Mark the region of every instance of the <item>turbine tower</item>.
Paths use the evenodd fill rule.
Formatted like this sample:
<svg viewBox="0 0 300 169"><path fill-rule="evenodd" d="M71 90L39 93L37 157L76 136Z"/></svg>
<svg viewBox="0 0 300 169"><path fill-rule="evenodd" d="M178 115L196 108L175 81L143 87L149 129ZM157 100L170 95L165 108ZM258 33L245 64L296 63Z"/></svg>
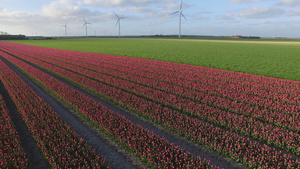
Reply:
<svg viewBox="0 0 300 169"><path fill-rule="evenodd" d="M187 20L183 13L182 7L183 5L183 0L181 0L180 10L172 13L169 15L173 15L179 13L179 34L178 36L180 39L181 35L181 22L182 18L180 17L183 17Z"/></svg>
<svg viewBox="0 0 300 169"><path fill-rule="evenodd" d="M87 36L87 25L92 23L88 23L84 17L83 16L84 22L84 23L82 27L82 29L85 25L86 31L86 38Z"/></svg>
<svg viewBox="0 0 300 169"><path fill-rule="evenodd" d="M67 31L68 30L69 30L67 25L68 21L67 21L65 25L61 26L65 28L65 35L68 36Z"/></svg>
<svg viewBox="0 0 300 169"><path fill-rule="evenodd" d="M116 23L116 26L119 25L119 38L121 35L121 19L125 19L127 17L121 17L114 12L114 13L118 19Z"/></svg>

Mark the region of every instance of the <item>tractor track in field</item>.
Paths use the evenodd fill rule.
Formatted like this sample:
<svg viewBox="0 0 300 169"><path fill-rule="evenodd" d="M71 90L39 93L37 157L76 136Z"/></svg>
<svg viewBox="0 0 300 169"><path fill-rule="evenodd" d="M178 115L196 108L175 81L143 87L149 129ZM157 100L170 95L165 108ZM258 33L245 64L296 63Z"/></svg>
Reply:
<svg viewBox="0 0 300 169"><path fill-rule="evenodd" d="M191 153L195 156L199 156L204 159L211 161L211 164L218 166L225 169L234 169L247 168L239 164L228 158L219 155L209 150L203 146L195 144L193 142L180 137L162 128L162 127L152 123L142 118L132 114L125 110L105 100L100 98L77 86L68 82L62 78L57 76L50 72L44 70L30 63L25 61L27 63L36 68L53 77L66 84L72 88L82 93L100 103L107 107L109 109L121 115L135 124L137 124L161 137L163 137L176 146L182 147L182 148ZM42 93L48 97L46 92L40 89L40 87L35 84L33 84L33 88L38 88L38 94ZM76 126L81 131L80 127L84 121L82 121L77 123L73 124L75 128ZM9 65L14 68L13 70L17 71L24 76L26 76L18 70L16 68L6 61L5 63ZM58 113L66 116L73 116L77 120L74 114L72 115L68 112L64 113ZM104 156L109 164L112 164L104 154L100 152L100 154ZM69 122L68 117L66 117L67 119L63 118L68 124L73 122ZM30 78L30 80L26 77L30 83L34 83ZM82 137L89 142L90 138L86 138ZM67 109L64 106L63 109ZM52 97L52 102L54 102ZM117 157L117 161L119 160ZM77 134L81 135L80 133ZM50 104L53 108L53 106ZM59 106L62 107L62 105ZM4 60L6 59L1 59ZM81 117L76 117L79 118Z"/></svg>
<svg viewBox="0 0 300 169"><path fill-rule="evenodd" d="M23 120L10 96L8 92L5 88L0 78L0 93L1 93L3 97L10 114L11 118L19 137L23 148L29 161L30 165L33 169L39 169L41 168L46 169L50 169L50 166L45 160L34 140L34 139L30 133L27 126Z"/></svg>
<svg viewBox="0 0 300 169"><path fill-rule="evenodd" d="M84 120L78 116L76 114L66 107L57 99L50 95L43 89L38 85L31 79L26 76L26 75L4 59L0 56L0 60L4 61L7 65L23 79L38 95L43 98L46 103L50 105L67 124L71 126L79 136L83 138L96 152L105 158L107 163L111 165L113 168L120 169L128 169L143 168L139 161L133 157L129 157L127 153L126 153L118 146L114 144L99 132L90 125ZM32 136L28 133L29 134L25 139ZM43 168L41 167L35 167L38 168ZM27 127L24 122L25 127Z"/></svg>

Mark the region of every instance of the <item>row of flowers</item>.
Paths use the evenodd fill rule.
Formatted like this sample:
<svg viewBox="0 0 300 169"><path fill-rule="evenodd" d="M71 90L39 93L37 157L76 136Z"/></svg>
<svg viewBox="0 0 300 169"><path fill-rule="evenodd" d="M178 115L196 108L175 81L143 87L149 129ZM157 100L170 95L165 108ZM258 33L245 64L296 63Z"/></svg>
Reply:
<svg viewBox="0 0 300 169"><path fill-rule="evenodd" d="M216 87L206 84L195 84L195 82L185 83L174 78L173 83L166 82L159 76L156 77L157 79L147 77L137 74L141 71L136 71L132 73L125 72L122 70L116 70L112 68L104 68L97 66L99 65L87 64L78 60L70 60L67 62L61 62L62 58L57 61L43 58L43 60L74 70L75 69L81 72L85 72L90 75L92 71L95 71L104 74L102 79L108 79L104 76L108 75L138 83L147 87L151 87L166 92L170 92L180 96L186 97L193 100L199 100L203 101L223 107L226 109L230 109L234 112L240 112L243 114L259 119L263 119L270 122L296 130L300 128L299 124L300 120L296 117L299 113L300 106L293 105L255 96L251 96L240 91L234 91ZM68 65L68 63L76 64L74 65ZM280 111L276 111L276 109L280 109ZM83 68L78 68L79 66Z"/></svg>
<svg viewBox="0 0 300 169"><path fill-rule="evenodd" d="M273 86L269 83L272 79L278 82L283 81L289 83L294 83L299 85L299 82L290 81L277 79L273 78L268 78L261 76L244 74L235 72L229 72L226 74L233 73L234 76L227 76L217 75L223 70L218 70L192 66L185 66L178 64L174 63L170 63L158 62L157 65L153 64L148 62L156 62L158 61L140 60L144 62L140 63L138 59L130 59L133 61L129 62L130 58L116 59L112 56L106 56L98 55L94 57L86 57L86 54L78 53L75 54L76 57L74 57L74 52L72 55L65 52L60 51L52 53L55 59L58 56L63 56L61 59L65 58L65 55L72 57L72 60L77 58L80 61L84 61L94 63L98 62L102 64L116 64L125 66L130 65L130 68L134 68L151 72L155 72L157 74L165 75L169 75L177 78L180 77L184 79L188 79L198 81L207 80L211 80L220 82L222 86L226 86L227 83L231 83L243 86L245 86L247 91L248 87L250 87L250 90L248 90L250 92L256 91L257 94L262 93L268 93L271 91L277 93L285 93L288 98L292 93L295 97L300 94L299 88L295 87L291 89L284 87L280 85ZM252 76L254 77L258 77L261 79L265 79L266 81L265 83L261 83L253 82L250 80ZM249 79L243 80L245 77L249 77ZM189 69L195 68L195 70L191 70ZM275 99L278 95L274 95ZM294 99L291 96L289 99ZM242 76L244 78L238 78ZM222 82L227 82L223 84ZM258 88L259 90L255 89ZM205 79L202 78L205 77Z"/></svg>
<svg viewBox="0 0 300 169"><path fill-rule="evenodd" d="M66 65L67 68L77 72L77 74L55 66L51 64L57 63L55 62L49 64L36 59L31 58L21 54L22 58L23 58L33 62L41 66L45 66L47 69L54 70L62 75L70 77L71 73L77 79L85 79L84 81L75 81L87 87L91 88L96 91L103 88L101 83L96 83L100 80L109 84L117 86L122 86L119 89L125 90L135 95L143 97L148 100L164 105L166 105L178 111L182 110L191 115L214 124L221 127L225 127L230 130L259 140L269 145L284 149L295 154L300 155L300 151L299 147L300 143L300 134L281 127L282 126L287 126L293 129L294 126L299 127L295 122L299 121L296 117L292 117L285 114L271 112L267 109L255 109L250 106L246 107L242 107L242 105L224 98L200 97L200 95L195 94L191 94L198 98L191 99L158 90L125 80L106 75L107 74L100 74L94 71L73 65ZM96 81L79 75L79 72L88 76L92 76ZM202 99L214 105L209 106L201 102ZM227 111L234 107L234 111ZM239 115L237 111L244 114ZM230 106L233 104L237 104L234 106ZM91 87L86 85L91 84Z"/></svg>
<svg viewBox="0 0 300 169"><path fill-rule="evenodd" d="M88 78L57 67L52 66L52 69L49 65L48 69L55 72L59 72L61 76L65 76L88 88L95 90L109 98L114 99L128 108L139 113L143 113L151 119L180 134L185 136L190 139L207 146L222 154L226 155L249 166L257 166L269 168L270 167L287 166L291 167L294 166L298 167L300 162L291 161L291 156L285 155L265 145L264 146L257 142L250 141L248 137L243 137L228 131L224 131L217 127L203 121L185 116L178 111L176 111L137 96L114 87L106 85L102 85Z"/></svg>
<svg viewBox="0 0 300 169"><path fill-rule="evenodd" d="M105 107L77 91L67 85L40 71L27 64L8 55L3 54L3 56L22 69L46 87L51 92L52 92L66 103L76 110L93 123L95 124L103 131L126 148L138 155L141 161L154 167L161 168L219 168L210 165L210 162L204 161L197 157L197 158L188 152L179 147L174 146L173 144L138 125L132 123L120 115L109 110Z"/></svg>
<svg viewBox="0 0 300 169"><path fill-rule="evenodd" d="M84 167L107 168L111 168L105 163L105 159L100 156L80 137L75 132L70 126L66 124L50 106L44 102L44 100L40 97L14 72L7 66L4 62L0 61L0 78L15 104L24 121L28 127L29 130L48 163L54 168ZM5 55L2 52L1 55Z"/></svg>
<svg viewBox="0 0 300 169"><path fill-rule="evenodd" d="M217 95L221 97L231 98L226 102L231 102L231 100L235 100L238 102L232 102L240 105L245 102L252 105L263 107L267 107L272 110L276 110L281 111L287 114L299 114L300 105L292 105L285 102L289 102L298 103L299 98L294 95L290 92L286 94L281 94L277 92L278 88L273 89L276 91L257 90L256 86L261 84L248 84L248 86L242 85L240 84L244 82L237 81L237 79L233 78L231 79L227 77L227 80L220 77L216 77L201 76L201 80L198 76L186 74L183 74L184 79L178 79L178 77L170 76L158 76L158 74L154 74L156 78L151 78L155 80L159 79L156 84L150 83L151 86L165 82L160 80L167 80L169 84L171 82L173 83L165 87L169 90L169 86L175 86L177 91L178 85L182 86L191 90L195 90L201 92L205 92L209 91L209 94ZM67 60L70 62L80 64L84 61L89 62L85 58L75 57L66 52L58 51L60 52L46 53L47 57L58 58L61 60ZM150 74L149 71L154 72L158 70L149 68L148 67L146 74L148 79L152 74ZM165 69L161 69L158 71L165 73L159 75L164 75L170 73L166 67ZM294 120L289 120L293 123L292 126L297 127L298 122ZM103 58L95 67L98 67L104 64ZM287 122L290 118L288 115L283 121ZM90 60L89 63L96 63L96 60ZM115 64L114 60L110 60L111 64ZM136 67L136 63L129 66ZM42 52L37 52L37 55L44 53ZM176 71L177 75L180 76L179 71ZM109 60L104 62L109 63ZM125 63L124 66L129 65ZM284 101L277 101L278 99ZM103 69L99 70L103 72ZM137 72L143 72L142 70ZM281 119L279 116L277 119ZM105 64L108 66L110 64ZM111 69L107 71L112 71ZM184 80L187 78L189 80ZM91 64L88 66L92 66Z"/></svg>
<svg viewBox="0 0 300 169"><path fill-rule="evenodd" d="M206 68L197 66L193 66L174 63L162 62L150 60L141 59L124 57L102 54L98 54L78 52L57 50L52 52L51 49L28 46L22 45L17 46L23 50L21 51L29 51L34 50L36 54L45 54L48 56L60 57L64 58L65 55L71 57L72 60L77 58L81 60L89 61L93 63L100 62L101 64L106 63L116 64L125 66L129 65L131 69L134 68L151 72L155 72L159 74L163 75L167 74L176 78L181 77L184 79L193 79L197 81L203 80L203 77L226 83L221 84L223 87L227 83L242 84L250 87L250 92L254 91L256 87L255 86L264 90L270 91L277 93L280 91L287 94L288 96L294 93L294 96L298 96L300 93L299 89L300 83L295 81L276 79L262 76L252 75L242 73ZM6 48L14 48L15 44L6 44ZM255 92L258 93L264 93L264 91L260 90L262 92ZM285 92L280 90L289 90Z"/></svg>
<svg viewBox="0 0 300 169"><path fill-rule="evenodd" d="M124 73L119 71L123 71L119 66L118 70L113 70L113 68L109 68L108 65L106 67L102 67L98 63L97 65L89 63L89 64L83 62L83 59L76 60L77 57L69 58L61 54L56 64L66 65L60 61L64 60L77 65L82 66L89 67L89 69L94 69L101 72L111 74L115 71L115 75L125 77L129 79L133 79L151 86L162 88L164 90L168 90L172 89L181 94L188 93L185 91L192 91L192 93L197 96L202 93L207 93L216 97L224 97L228 99L227 102L238 101L236 102L232 102L240 105L237 107L241 107L241 104L251 104L251 107L255 106L266 108L276 111L273 113L277 114L276 110L280 111L287 114L291 114L291 116L298 115L300 107L299 105L292 105L285 102L281 102L273 99L268 99L269 96L274 96L278 98L285 98L289 97L297 101L299 98L291 95L290 93L285 95L280 94L272 92L259 90L253 93L255 91L255 87L249 87L237 85L235 84L239 82L234 83L217 79L214 80L210 79L204 83L198 81L194 81L175 78L176 77L161 76L147 72L144 72L147 74L138 74L143 71L136 70L134 73ZM289 120L294 124L298 124L298 122L293 120ZM226 85L230 89L224 88ZM52 55L52 57L57 57L56 55ZM88 61L94 63L96 61ZM287 117L289 119L291 118L288 115ZM44 60L48 58L43 57ZM208 77L202 77L201 81L202 79ZM244 91L251 91L252 93ZM53 63L53 60L49 61ZM155 69L151 70L155 72ZM245 109L248 109L247 105ZM287 121L286 119L281 121ZM257 109L254 107L253 110ZM278 117L277 119L282 119ZM103 61L100 63L103 64ZM137 77L133 77L137 75Z"/></svg>
<svg viewBox="0 0 300 169"><path fill-rule="evenodd" d="M139 69L134 69L134 67L137 67L136 64L131 65L119 63L125 67L116 66L114 61L113 63L102 61L96 62L93 60L88 60L76 57L69 57L61 54L59 55L54 55L50 56L52 60L47 59L48 56L41 59L48 61L53 62L53 59L58 59L58 63L65 64L60 61L62 61L85 67L96 70L100 72L112 74L116 71L118 71L117 75L120 75L120 70L124 74L128 76L128 74L133 75L137 75L147 81L151 80L148 85L156 86L156 83L162 83L166 82L170 84L170 86L183 86L190 89L205 92L209 89L209 92L215 94L232 98L238 100L245 101L251 103L257 103L261 105L282 111L292 112L293 111L300 108L298 95L300 94L300 90L289 91L286 93L277 93L281 90L278 88L274 88L274 90L269 90L259 89L259 84L251 84L253 83L247 85L235 79L224 78L220 77L201 76L201 80L198 76L193 75L185 74L180 78L179 70L176 72L178 76L175 75L171 76L166 76L170 73L168 69L160 69L159 74L155 73L156 69L154 68L148 68L147 71L143 70L144 67L139 67ZM286 102L290 102L293 104L298 104L298 106L289 104ZM129 65L130 69L128 70Z"/></svg>
<svg viewBox="0 0 300 169"><path fill-rule="evenodd" d="M204 67L187 65L175 63L163 62L152 60L141 59L128 57L119 56L104 54L89 53L83 52L67 51L59 50L53 51L50 49L35 47L36 51L41 53L45 53L52 55L55 53L59 55L63 54L64 55L74 56L84 58L88 60L105 61L110 61L113 63L124 63L130 65L141 65L147 67L152 66L150 67L155 68L156 71L160 71L163 67L163 69L167 69L176 73L181 72L187 75L198 75L201 77L205 74L209 74L214 76L227 77L230 79L234 79L242 81L248 81L264 85L268 88L267 86L274 86L282 88L290 88L299 89L300 85L300 82L288 80L282 80L280 79L261 76L242 73L230 71L222 70L218 70ZM31 50L33 49L28 49Z"/></svg>
<svg viewBox="0 0 300 169"><path fill-rule="evenodd" d="M9 111L3 98L1 94L0 95L0 147L0 164L1 168L29 168L29 162L26 156L26 154L21 144L20 138L19 137L12 120L10 116ZM0 84L1 82L1 77L0 79Z"/></svg>

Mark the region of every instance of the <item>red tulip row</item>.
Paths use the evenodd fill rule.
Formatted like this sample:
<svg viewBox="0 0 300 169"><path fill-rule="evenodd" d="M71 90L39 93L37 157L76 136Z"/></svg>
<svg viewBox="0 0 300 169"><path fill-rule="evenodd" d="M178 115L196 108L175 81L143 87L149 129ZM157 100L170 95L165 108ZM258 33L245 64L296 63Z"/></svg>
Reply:
<svg viewBox="0 0 300 169"><path fill-rule="evenodd" d="M144 113L152 119L185 136L192 140L194 140L201 144L205 144L213 149L249 166L260 166L265 167L290 166L299 167L299 162L296 162L290 159L291 157L278 152L267 146L263 146L257 142L250 141L248 137L242 137L231 132L225 131L208 123L182 115L181 113L142 98L114 87L106 85L102 85L88 78L65 70L58 67L50 66L47 68L55 72L59 72L61 76L65 76L89 88L93 89L109 98L117 100L118 102L126 105L127 107L140 113Z"/></svg>
<svg viewBox="0 0 300 169"><path fill-rule="evenodd" d="M161 63L163 62L156 63L157 67L154 67L155 64L149 64L149 60L143 64L139 64L138 59L134 59L134 60L128 63L129 58L126 58L126 61L119 59L121 58L115 59L110 59L114 56L109 56L109 61L102 57L98 59L95 57L88 57L88 59L85 55L82 59L76 55L80 55L80 53L76 54L75 58L66 52L62 55L67 55L72 57L72 60L78 58L82 61L87 59L93 63L97 62L101 62L101 64L105 63L118 64L122 64L125 66L129 64L133 67L137 68L141 70L147 70L152 72L156 72L160 74L168 74L172 75L177 78L181 77L184 79L188 78L189 80L193 79L197 81L202 80L204 76L205 79L223 82L231 83L235 84L240 85L242 84L243 88L248 89L249 86L250 88L248 91L251 93L255 91L256 94L260 94L263 93L268 94L270 90L276 93L280 92L287 93L283 96L279 95L278 98L283 97L288 97L291 99L295 99L295 97L290 97L291 94L294 93L294 96L298 96L300 93L300 91L295 89L289 90L280 86L273 87L272 85L270 86L268 82L264 84L246 81L241 81L237 78L233 76L226 77L220 76L215 77L219 72L223 71L199 67L189 66L185 66L178 64L172 63L167 63L168 65ZM62 53L61 50L56 54L59 55L61 60ZM257 85L258 89L261 88L264 90L256 90L256 87L252 87ZM240 77L241 73L232 73ZM222 87L226 86L226 83L222 83ZM284 80L290 82L296 83L297 82L290 81ZM241 74L245 76L250 76L245 74ZM56 57L56 55L52 53L53 56ZM193 71L189 69L195 68ZM274 95L275 99L278 95ZM273 78L269 78L265 80L272 79ZM209 73L202 73L207 72L207 69ZM172 67L169 70L168 67ZM150 61L153 62L158 62L156 61ZM284 81L282 80L277 80L278 81ZM214 84L213 82L209 84ZM232 72L228 72L228 74ZM263 79L264 77L260 77ZM151 65L151 67L148 66Z"/></svg>
<svg viewBox="0 0 300 169"><path fill-rule="evenodd" d="M182 84L178 84L189 87L193 86L194 89L199 90L203 92L207 91L206 88L210 88L209 92L219 95L231 98L241 102L246 102L252 104L258 104L258 106L265 106L282 111L286 113L300 113L297 111L300 107L300 106L287 104L286 102L298 103L298 97L296 97L300 92L293 95L291 90L286 94L280 94L276 92L281 89L275 88L273 92L268 91L264 90L259 90L252 86L261 85L259 84L251 83L245 86L244 82L240 82L233 78L228 78L222 79L222 77L215 77L215 75L208 76L207 74L204 78L208 79L203 82L199 83L199 80L203 81L203 75L200 80L198 75L179 74L184 71L176 71L177 74L172 77L168 76L158 76L155 74L156 78L166 79L170 80L174 82L185 82ZM63 60L64 58L70 62L70 58L66 58L64 55L69 55L74 62L80 63L84 60L90 58L82 58L78 60L75 59L79 57L70 56L69 52L64 52L61 51L57 52L47 53L47 57L55 57L59 56L59 60ZM161 70L161 69L146 68L146 70L153 72L158 71L164 75L170 73L169 69L165 68ZM119 61L111 59L105 62L114 64ZM129 66L133 67L137 67L141 69L146 67L139 67L135 63ZM181 76L186 79L186 78L190 79L187 81L183 79L177 79ZM151 77L151 73L147 72L147 76ZM280 100L285 100L282 102L277 102L278 98ZM95 63L95 60L91 60L90 63ZM101 58L101 64L103 64L103 58ZM274 99L265 99L270 97ZM224 87L230 88L226 90ZM120 64L124 64L121 61ZM160 81L156 83L162 83ZM124 65L129 65L125 63ZM177 86L172 84L171 84L173 86Z"/></svg>
<svg viewBox="0 0 300 169"><path fill-rule="evenodd" d="M199 84L197 87L196 84L182 83L174 85L177 82L172 83L168 83L160 79L159 80L139 75L133 74L140 72L129 73L114 69L102 68L96 65L88 64L78 60L73 61L68 59L70 63L75 65L70 65L66 62L52 60L45 58L41 58L45 61L53 63L57 65L82 72L86 71L86 74L91 74L92 71L100 72L104 74L123 78L123 79L131 81L166 92L170 92L180 96L186 97L192 100L205 100L206 103L220 106L225 109L229 109L235 112L239 112L247 116L253 117L257 119L263 119L266 121L280 125L292 129L296 130L300 129L299 123L300 121L295 115L298 115L300 107L295 105L291 105L286 103L278 102L255 96L250 97L246 94L241 92L218 88L205 84ZM280 109L284 111L288 111L288 113L282 113L272 109L271 108L267 109L266 107L272 107L274 104L276 108L280 107ZM195 90L187 86L196 86L196 88L202 87L200 91L199 89ZM63 60L61 56L59 60ZM79 65L82 68L78 68ZM108 79L105 76L104 79Z"/></svg>
<svg viewBox="0 0 300 169"><path fill-rule="evenodd" d="M157 87L157 83L159 87L164 86L167 91L171 85L177 89L175 90L180 90L178 86L183 86L192 90L198 90L202 92L207 92L208 88L210 93L216 94L218 95L227 97L244 102L255 104L262 106L267 107L274 109L291 113L300 113L295 110L300 108L299 104L300 104L298 96L300 94L300 90L296 93L291 92L284 94L279 94L278 90L274 89L274 92L272 91L261 90L256 87L259 84L250 84L246 85L234 79L224 79L219 77L215 77L201 76L201 78L192 76L186 75L183 76L182 79L178 79L178 77L171 76L161 76L161 74L154 74L149 72L141 71L143 67L135 70L121 67L116 67L114 62L110 64L105 64L105 67L103 67L103 61L99 62L96 64L94 60L88 61L84 59L73 57L72 59L61 54L58 60L61 64L66 64L61 62L62 61L85 67L99 71L105 73L114 74L114 70L115 71L119 72L115 75L119 76L123 75L128 76L128 71L130 76L139 75L135 79L143 80L142 83L146 80L147 84ZM164 73L166 75L170 72L166 69L164 69L159 71ZM50 60L45 57L41 59L52 62L54 60ZM152 69L148 68L148 71L154 72L157 69ZM169 86L159 84L168 82ZM286 102L290 102L299 105L291 105ZM51 57L58 59L56 55ZM135 63L132 67L136 67ZM120 71L126 71L121 73Z"/></svg>
<svg viewBox="0 0 300 169"><path fill-rule="evenodd" d="M270 124L254 118L236 114L219 108L221 105L224 108L228 108L232 103L223 98L202 97L196 93L189 94L197 97L196 100L190 99L144 86L125 80L112 77L104 74L100 74L84 68L66 64L67 68L72 70L92 77L93 78L102 80L110 84L123 87L122 89L143 97L162 104L167 105L175 109L188 111L187 113L192 114L199 118L213 123L219 126L225 127L232 131L237 132L250 137L258 139L268 144L294 153L300 156L300 134L283 128L280 126L286 126L290 127L291 125L299 127L299 123L295 124L298 119L295 117L289 117L288 115L277 113L269 113L268 109L260 109L256 110L257 114L262 117L261 119L265 118L272 123ZM72 73L77 78L86 78L76 74L35 59L23 55L22 57L39 65L44 66L48 69L57 71L62 75L68 76ZM101 84L93 82L93 79L87 79L83 81L75 81L82 84L87 87L90 87L96 91L101 88ZM244 107L237 105L236 107L232 106L236 111L244 110L247 112L249 108L250 112L246 113L246 115L251 115L255 113L251 107ZM209 106L200 102L205 99L207 102L215 104L215 106ZM94 86L86 86L88 80ZM290 119L294 121L293 123L289 123ZM273 123L279 124L279 126L272 124ZM60 64L59 62L52 61L55 63ZM286 119L281 119L286 117Z"/></svg>
<svg viewBox="0 0 300 169"><path fill-rule="evenodd" d="M132 123L122 116L107 109L107 108L61 82L23 62L6 54L1 54L6 58L21 68L34 78L44 85L56 95L62 99L68 104L81 113L90 120L95 123L103 130L123 144L124 144L136 153L137 153L143 162L148 163L156 167L161 168L218 168L216 167L210 166L209 162L202 161L200 158L195 158L194 156L180 148L173 145L166 140L161 138L153 133L146 130L140 126Z"/></svg>
<svg viewBox="0 0 300 169"><path fill-rule="evenodd" d="M21 144L20 139L13 123L11 118L9 114L9 110L7 109L6 104L1 94L0 95L0 147L0 164L1 168L29 168L29 163L27 157L26 159L26 154ZM0 80L1 82L1 77Z"/></svg>
<svg viewBox="0 0 300 169"><path fill-rule="evenodd" d="M55 168L76 167L76 168L81 167L110 168L100 156L81 138L63 121L51 107L47 104L17 75L5 64L0 60L0 78L8 91L18 110L38 145L50 165Z"/></svg>
<svg viewBox="0 0 300 169"><path fill-rule="evenodd" d="M218 70L214 69L195 66L164 62L142 59L126 57L116 56L112 55L87 53L82 52L66 51L60 50L52 51L51 49L14 44L6 44L7 49L9 47L14 48L16 45L24 51L30 51L34 50L38 54L46 54L50 56L52 55L61 56L67 55L72 57L73 60L75 55L77 59L80 58L89 60L95 63L97 61L115 64L116 63L126 65L130 65L130 67L138 67L142 70L149 70L146 68L150 67L149 71L153 71L159 73L164 74L166 71L175 77L181 76L185 79L190 76L191 77L196 78L196 82L200 80L204 77L212 76L210 77L219 77L215 80L217 80L224 77L226 79L220 79L223 81L227 81L226 78L234 83L240 84L244 82L254 82L248 86L257 86L253 83L257 83L264 87L265 85L265 90L269 90L274 87L275 87L273 91L280 91L280 88L290 88L297 89L298 93L294 96L298 96L300 91L299 92L300 83L295 81L283 80L261 76L247 74L223 70ZM287 94L293 93L292 91L288 91Z"/></svg>
<svg viewBox="0 0 300 169"><path fill-rule="evenodd" d="M224 82L218 78L213 81L211 79L205 83L199 83L194 81L178 80L178 78L172 77L164 77L155 75L152 79L148 79L154 74L147 72L143 79L140 75L137 77L133 77L132 73L129 75L125 73L120 73L120 67L116 76L122 76L128 78L132 78L148 85L161 88L164 90L168 90L173 89L172 92L176 91L179 94L187 94L186 90L192 90L193 94L198 96L207 93L216 97L225 97L230 100L225 100L231 104L223 103L225 98L216 99L228 106L233 106L233 108L237 107L242 110L248 110L249 103L251 107L251 113L254 118L261 118L261 115L256 115L257 109L265 109L266 106L270 110L273 115L272 119L267 119L267 121L275 121L280 120L276 123L283 126L289 125L293 127L299 127L297 119L290 117L300 113L299 112L300 106L294 105L289 104L285 102L279 102L275 100L266 99L264 96L278 95L278 93L271 93L264 91L258 91L253 95L248 95L250 94L241 91L254 91L254 89L249 87L241 86L236 85L231 82L228 84L228 81ZM115 70L104 68L99 68L99 65L94 65L82 63L83 60L76 60L76 57L71 60L63 55L59 55L60 60L67 60L70 62L86 66L101 72L108 72L112 73L117 70ZM277 116L278 112L276 110L282 111L286 114L292 114L290 115L284 115L283 114L284 118ZM287 95L294 99L298 99L298 97L293 97L289 94ZM228 85L231 89L225 89L224 86ZM262 96L256 96L261 93L266 93ZM274 119L274 113L277 117L277 119ZM136 75L137 73L142 71L135 71ZM167 83L163 81L163 80L169 81ZM217 83L222 82L222 85ZM94 63L96 61L89 61ZM215 85L223 87L216 87ZM232 100L236 101L238 102L232 102ZM287 97L283 96L279 95L281 97ZM246 113L245 111L241 112ZM287 122L291 121L292 123ZM55 55L51 57L55 57Z"/></svg>

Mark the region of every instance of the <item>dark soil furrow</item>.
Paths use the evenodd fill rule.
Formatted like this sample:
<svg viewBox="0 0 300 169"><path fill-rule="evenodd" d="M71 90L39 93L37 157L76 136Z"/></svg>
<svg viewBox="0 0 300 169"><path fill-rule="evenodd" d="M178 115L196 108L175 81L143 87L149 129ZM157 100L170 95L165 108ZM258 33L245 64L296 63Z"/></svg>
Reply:
<svg viewBox="0 0 300 169"><path fill-rule="evenodd" d="M136 116L121 108L117 107L117 106L90 93L74 85L59 77L55 76L55 75L27 62L27 63L44 72L54 77L64 83L93 99L100 103L104 105L109 109L115 112L120 114L132 122L141 126L146 129L147 129L155 134L165 138L170 142L177 146L179 146L193 154L195 156L199 156L203 159L206 158L204 159L210 160L212 165L216 165L226 169L227 168L231 169L238 168L246 168L236 163L231 160L228 159L220 156L208 150L202 146L196 145L196 144L192 142L177 136L167 131L161 127L151 123L141 118Z"/></svg>
<svg viewBox="0 0 300 169"><path fill-rule="evenodd" d="M1 60L5 62L8 66L22 78L26 83L56 111L66 123L72 127L80 137L81 137L94 149L105 158L107 163L111 165L114 168L124 169L128 169L141 168L137 162L133 162L127 154L125 153L118 147L109 142L107 138L103 137L100 133L91 128L91 126L85 123L86 122L75 115L67 108L59 103L56 99L49 95L39 86L11 64L4 59L0 57ZM33 154L30 151L29 154ZM33 166L37 166L34 163ZM43 168L41 167L35 167L38 168Z"/></svg>
<svg viewBox="0 0 300 169"><path fill-rule="evenodd" d="M23 120L11 98L9 94L6 90L0 78L0 92L2 95L5 101L13 122L20 138L22 146L24 149L26 153L26 155L29 160L30 164L33 169L41 169L39 168L47 169L51 166L47 163L35 142L34 139L30 133L27 126Z"/></svg>

